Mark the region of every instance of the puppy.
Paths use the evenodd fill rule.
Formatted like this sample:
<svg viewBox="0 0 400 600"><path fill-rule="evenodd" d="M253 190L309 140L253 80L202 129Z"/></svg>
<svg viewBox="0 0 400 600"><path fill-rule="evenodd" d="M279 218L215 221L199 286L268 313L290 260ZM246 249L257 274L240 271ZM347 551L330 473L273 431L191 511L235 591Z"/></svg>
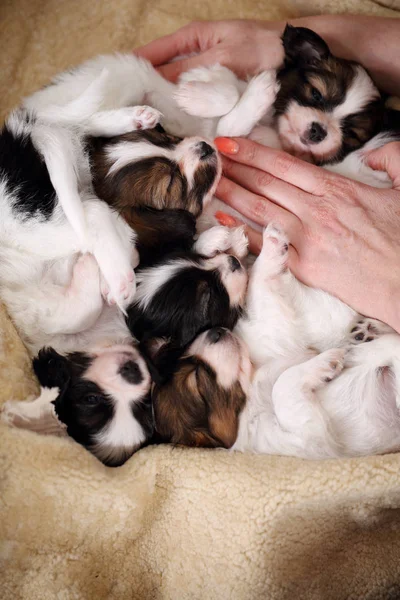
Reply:
<svg viewBox="0 0 400 600"><path fill-rule="evenodd" d="M43 349L33 363L34 369L43 388L40 397L33 401L5 403L1 415L2 420L10 425L43 433L67 434L90 451L107 466L120 466L136 451L151 439L153 432L153 421L150 397L150 376L144 360L135 347L131 344L98 349L91 352L75 352L63 357L51 348Z"/></svg>
<svg viewBox="0 0 400 600"><path fill-rule="evenodd" d="M165 440L196 445L214 445L271 454L282 454L312 459L373 454L396 451L400 448L399 381L400 336L384 324L361 316L329 294L305 286L295 279L286 266L288 239L277 229L270 225L265 231L263 248L251 271L245 315L239 322L234 333L221 329L213 329L200 335L192 344L167 385L159 384L152 390L156 429ZM219 419L224 414L225 433L221 436ZM201 377L196 374L197 365L201 365ZM207 395L214 386L214 395Z"/></svg>
<svg viewBox="0 0 400 600"><path fill-rule="evenodd" d="M202 233L190 252L181 253L176 251L165 255L154 265L138 271L138 286L135 299L128 311L127 324L133 336L140 342L142 351L154 359L153 348L155 343L158 352L162 346L162 355L166 353L165 343L178 356L200 332L217 325L233 328L238 320L244 303L247 285L247 273L240 261L247 253L247 239L242 228L232 230L219 226ZM160 355L156 359L160 367Z"/></svg>
<svg viewBox="0 0 400 600"><path fill-rule="evenodd" d="M290 153L333 171L375 187L391 187L392 183L386 173L370 170L365 161L368 152L389 142L400 139L400 113L385 107L385 96L380 93L367 72L360 64L334 57L323 39L311 30L288 25L283 33L284 63L275 75L275 83L270 86L268 94L270 103L259 124L249 132L249 137L265 145L283 149ZM200 68L183 74L179 90L184 99L182 106L192 114L205 115L205 99L214 96L213 111L225 120L225 127L231 127L229 121L232 115L231 100L234 88L238 111L247 92L243 82L238 80L226 68L217 66L212 69ZM213 205L206 210L210 215L223 205Z"/></svg>

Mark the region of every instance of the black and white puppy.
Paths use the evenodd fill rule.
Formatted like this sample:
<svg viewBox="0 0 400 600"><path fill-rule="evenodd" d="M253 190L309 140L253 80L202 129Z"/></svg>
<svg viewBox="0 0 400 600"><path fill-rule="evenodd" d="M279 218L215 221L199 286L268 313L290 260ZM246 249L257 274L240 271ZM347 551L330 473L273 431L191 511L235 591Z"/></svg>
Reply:
<svg viewBox="0 0 400 600"><path fill-rule="evenodd" d="M126 344L85 353L75 352L63 357L51 348L43 349L33 362L34 370L43 388L40 397L33 401L15 402L6 402L1 413L2 420L13 426L44 433L67 434L90 451L107 466L120 466L136 451L151 439L153 432L153 419L150 398L150 377L145 361L134 346Z"/></svg>

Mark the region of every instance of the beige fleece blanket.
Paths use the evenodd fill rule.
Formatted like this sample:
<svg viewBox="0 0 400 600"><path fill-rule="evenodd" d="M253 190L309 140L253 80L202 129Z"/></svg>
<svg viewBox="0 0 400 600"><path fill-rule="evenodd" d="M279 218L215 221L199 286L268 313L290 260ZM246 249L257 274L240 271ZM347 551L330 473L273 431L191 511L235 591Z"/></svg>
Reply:
<svg viewBox="0 0 400 600"><path fill-rule="evenodd" d="M65 600L137 599L142 600L263 600L332 599L383 600L400 598L400 455L351 460L312 462L283 458L235 454L228 452L163 447L143 449L119 469L108 469L73 441L13 430L0 425L0 599ZM321 12L347 12L400 16L400 0L373 2L369 0L273 0L263 3L258 0L119 0L2 0L0 7L0 84L2 116L18 102L19 98L46 83L51 75L102 51L127 50L178 27L193 19L246 17L279 19ZM5 312L0 310L0 401L22 399L38 391L32 374L29 359Z"/></svg>

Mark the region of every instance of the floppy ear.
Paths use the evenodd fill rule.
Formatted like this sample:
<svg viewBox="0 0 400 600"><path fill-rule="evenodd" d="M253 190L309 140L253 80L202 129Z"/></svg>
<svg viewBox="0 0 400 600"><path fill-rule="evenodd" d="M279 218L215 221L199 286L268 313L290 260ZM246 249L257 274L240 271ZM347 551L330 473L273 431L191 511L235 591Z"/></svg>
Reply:
<svg viewBox="0 0 400 600"><path fill-rule="evenodd" d="M330 56L330 51L328 46L323 39L310 29L301 27L294 27L288 24L285 29L282 38L285 54L285 66L290 66L297 65L301 67L312 66L317 66L322 61L326 59Z"/></svg>
<svg viewBox="0 0 400 600"><path fill-rule="evenodd" d="M40 383L43 387L50 388L57 387L61 390L63 389L70 376L69 365L69 359L59 354L52 348L49 347L40 350L38 356L33 361L33 368L35 373L38 378Z"/></svg>

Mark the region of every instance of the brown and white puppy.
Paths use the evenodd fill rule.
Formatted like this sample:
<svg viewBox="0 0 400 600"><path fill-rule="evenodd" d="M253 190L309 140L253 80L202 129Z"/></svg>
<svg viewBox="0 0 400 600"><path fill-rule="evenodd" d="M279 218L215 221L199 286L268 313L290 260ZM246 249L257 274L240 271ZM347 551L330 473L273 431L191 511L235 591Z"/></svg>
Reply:
<svg viewBox="0 0 400 600"><path fill-rule="evenodd" d="M212 197L221 174L221 164L215 148L211 142L199 137L181 138L168 134L160 125L153 129L135 131L122 135L109 138L92 138L89 144L94 188L98 196L123 214L134 228L135 223L130 219L132 208L146 207L160 210L165 209L184 209L197 216Z"/></svg>
<svg viewBox="0 0 400 600"><path fill-rule="evenodd" d="M174 371L170 379L164 384L154 384L152 394L156 431L158 435L163 441L191 446L219 447L230 448L235 442L238 434L239 416L245 407L250 378L251 365L245 345L227 329L219 327L204 332L192 343L185 354L174 366Z"/></svg>

